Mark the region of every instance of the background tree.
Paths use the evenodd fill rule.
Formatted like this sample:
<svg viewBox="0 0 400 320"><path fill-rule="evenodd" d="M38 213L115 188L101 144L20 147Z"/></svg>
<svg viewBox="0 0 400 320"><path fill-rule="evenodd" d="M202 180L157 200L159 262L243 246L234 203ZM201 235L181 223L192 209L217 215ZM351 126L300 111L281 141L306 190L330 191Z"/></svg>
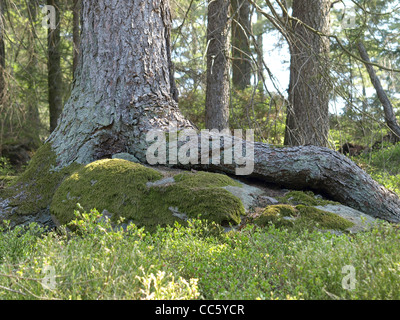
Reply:
<svg viewBox="0 0 400 320"><path fill-rule="evenodd" d="M208 3L207 43L207 72L205 112L205 125L207 129L215 129L222 130L229 128L229 85L230 63L229 55L230 47L230 21L229 17L230 7L230 0L213 0Z"/></svg>
<svg viewBox="0 0 400 320"><path fill-rule="evenodd" d="M331 48L332 66L332 75L334 86L333 95L331 101L336 104L344 104L343 111L338 110L336 115L331 118L331 134L337 146L347 141L352 141L359 144L372 146L376 141L381 139L390 131L385 121L383 109L374 89L368 80L369 76L362 61L358 60L359 54L357 44L361 39L372 58L372 62L387 68L386 70L380 67L374 66L389 99L394 107L394 114L399 113L396 107L398 103L397 88L400 82L399 73L390 70L398 66L399 56L397 50L398 42L399 6L397 1L353 1L344 5L340 2L335 3L332 9L332 34L338 35L342 43L341 47L337 41L332 41ZM348 52L343 51L343 45Z"/></svg>
<svg viewBox="0 0 400 320"><path fill-rule="evenodd" d="M58 0L47 0L47 5L51 5L55 7L56 17L55 16L56 24L55 29L49 28L48 31L48 82L49 90L48 88L49 100L50 126L50 133L56 128L58 119L62 111L63 106L62 95L62 76L61 65L60 46L61 42L60 35L60 4Z"/></svg>
<svg viewBox="0 0 400 320"><path fill-rule="evenodd" d="M30 74L27 78L28 88L27 86L26 92L27 110L25 118L25 130L29 131L30 140L29 145L32 150L36 150L40 145L40 127L41 127L38 103L38 98L36 97L37 91L37 80L35 76L37 74L38 56L38 52L36 43L37 37L36 30L38 22L37 15L39 7L37 1L30 1L27 7L28 13L28 19L31 30L28 34L27 53L28 53L27 74Z"/></svg>
<svg viewBox="0 0 400 320"><path fill-rule="evenodd" d="M234 88L242 90L251 85L250 83L252 72L250 44L250 38L249 34L251 31L251 16L250 3L246 0L231 0L232 20L232 34L231 38L232 48L232 84Z"/></svg>
<svg viewBox="0 0 400 320"><path fill-rule="evenodd" d="M285 141L285 145L303 145L310 144L320 146L328 146L329 122L329 95L331 88L329 77L329 39L307 29L300 22L292 21L292 35L289 40L291 58L289 92L289 103L287 115ZM325 34L329 34L330 20L329 16L330 6L330 0L293 0L293 16L314 29Z"/></svg>
<svg viewBox="0 0 400 320"><path fill-rule="evenodd" d="M5 30L4 7L4 0L0 0L0 122L1 126L0 139L0 157L2 153L3 140L5 132L5 119L4 114L6 113L5 96L6 83L5 82L5 45L4 40Z"/></svg>

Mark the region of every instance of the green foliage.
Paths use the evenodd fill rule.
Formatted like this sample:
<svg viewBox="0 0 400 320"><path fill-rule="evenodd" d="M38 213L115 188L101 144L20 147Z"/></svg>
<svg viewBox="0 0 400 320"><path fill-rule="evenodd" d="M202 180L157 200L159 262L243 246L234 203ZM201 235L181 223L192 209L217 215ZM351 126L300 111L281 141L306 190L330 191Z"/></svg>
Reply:
<svg viewBox="0 0 400 320"><path fill-rule="evenodd" d="M11 263L9 264L19 263L29 258L32 253L34 253L34 248L39 236L44 232L43 228L38 225L33 223L28 226L17 226L11 230L10 225L10 221L4 220L0 222L0 263Z"/></svg>
<svg viewBox="0 0 400 320"><path fill-rule="evenodd" d="M255 140L260 141L264 141L269 143L278 145L283 144L285 130L286 112L286 106L284 100L278 95L272 94L268 95L262 90L249 87L244 90L235 90L231 95L230 106L231 104L230 125L232 128L251 129L255 129Z"/></svg>
<svg viewBox="0 0 400 320"><path fill-rule="evenodd" d="M36 0L29 1L12 1L4 5L4 33L6 77L6 95L0 107L0 145L14 144L27 146L33 150L37 149L42 141L48 136L49 120L48 101L47 56L47 43L48 29L42 27L42 21L46 15L41 11L43 3ZM60 45L60 50L62 81L62 99L64 103L69 95L72 82L72 20L71 1L60 1L57 9L60 14L60 28L61 32Z"/></svg>
<svg viewBox="0 0 400 320"><path fill-rule="evenodd" d="M357 157L353 157L354 162L355 161L362 167L377 181L389 189L399 194L400 194L400 143L393 145L384 143L380 149L371 151L371 152L361 155Z"/></svg>
<svg viewBox="0 0 400 320"><path fill-rule="evenodd" d="M9 163L8 159L4 157L0 157L0 176L4 176L11 175L15 174L15 171L11 164Z"/></svg>
<svg viewBox="0 0 400 320"><path fill-rule="evenodd" d="M101 218L101 214L94 209L89 212L75 212L76 219L72 223L76 228L76 232L68 233L62 228L57 232L40 233L34 226L29 227L24 235L19 230L0 233L0 248L2 256L0 263L0 299L226 299L400 299L400 233L397 227L384 222L379 223L370 231L356 234L339 236L315 231L289 232L271 225L261 229L249 225L239 232L214 233L211 225L203 220L190 220L187 227L179 225L158 228L155 233L150 234L130 223L125 229L113 227L110 220ZM354 268L355 286L352 291L342 287L344 277L343 268L350 265ZM53 273L45 272L47 266L53 268ZM52 282L54 287L43 286Z"/></svg>
<svg viewBox="0 0 400 320"><path fill-rule="evenodd" d="M275 95L270 97L258 89L250 88L243 90L239 90L232 92L230 100L230 115L229 124L231 128L238 129L255 129L255 140L268 142L272 144L283 144L285 128L286 110L285 104L279 96ZM180 92L179 106L182 113L196 125L200 129L205 129L205 91L200 90Z"/></svg>

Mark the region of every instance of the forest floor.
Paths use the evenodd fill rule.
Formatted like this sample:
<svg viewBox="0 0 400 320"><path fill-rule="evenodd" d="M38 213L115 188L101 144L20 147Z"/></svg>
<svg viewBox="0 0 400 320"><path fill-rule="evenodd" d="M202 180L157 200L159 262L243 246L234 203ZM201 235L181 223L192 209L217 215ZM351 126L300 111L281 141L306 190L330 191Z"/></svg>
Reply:
<svg viewBox="0 0 400 320"><path fill-rule="evenodd" d="M289 230L271 224L262 228L249 224L239 231L222 232L212 224L199 220L193 220L188 227L179 226L160 228L155 232L149 233L132 225L126 231L113 229L107 220L97 221L100 215L95 209L90 212L76 212L77 218L73 223L77 229L73 234L62 228L56 231L46 232L34 223L28 228L19 227L9 230L7 224L3 224L0 236L0 299L184 299L400 299L400 231L398 226L384 222L378 223L371 231L338 235L311 230ZM352 158L383 185L399 193L400 189L400 144ZM2 178L2 183L7 184L7 179Z"/></svg>

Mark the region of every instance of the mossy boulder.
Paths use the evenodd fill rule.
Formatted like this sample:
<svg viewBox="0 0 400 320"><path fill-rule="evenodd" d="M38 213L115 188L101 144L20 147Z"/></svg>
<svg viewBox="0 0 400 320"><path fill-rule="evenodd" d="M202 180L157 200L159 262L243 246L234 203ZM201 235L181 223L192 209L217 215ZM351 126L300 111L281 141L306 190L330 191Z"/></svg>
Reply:
<svg viewBox="0 0 400 320"><path fill-rule="evenodd" d="M329 212L314 207L299 205L295 207L299 212L300 219L307 223L309 222L318 229L344 231L352 227L355 224L344 218L343 218L336 214Z"/></svg>
<svg viewBox="0 0 400 320"><path fill-rule="evenodd" d="M261 226L265 226L271 223L279 227L293 227L293 218L297 216L297 212L296 208L290 205L282 204L278 204L276 205L271 205L265 208L261 214L256 218L254 219L254 223Z"/></svg>
<svg viewBox="0 0 400 320"><path fill-rule="evenodd" d="M158 171L140 164L120 159L104 159L89 164L80 168L63 181L53 197L50 210L55 219L61 224L66 224L74 218L74 211L79 203L86 211L95 208L100 212L106 211L112 214L111 218L115 223L121 217L140 226L145 226L149 230L154 230L157 225L172 225L177 221L185 225L185 219L199 217L222 224L238 224L245 213L243 205L239 199L221 187L229 185L239 186L239 183L224 175L220 174L204 172L188 173L181 173L167 179ZM156 183L162 181L167 183Z"/></svg>
<svg viewBox="0 0 400 320"><path fill-rule="evenodd" d="M0 190L0 198L8 199L7 203L12 212L8 218L18 224L27 218L22 216L35 216L39 212L48 210L48 208L55 192L62 181L66 177L82 166L80 164L74 163L59 170L55 170L56 164L56 155L52 149L50 144L45 144L36 151L35 155L29 163L27 168L24 173L9 182L6 189Z"/></svg>
<svg viewBox="0 0 400 320"><path fill-rule="evenodd" d="M258 225L263 227L269 224L273 224L277 227L283 227L295 230L311 229L345 231L354 226L354 223L336 214L319 209L311 206L299 205L295 206L284 204L279 204L277 205L271 205L265 208L264 210L253 222Z"/></svg>

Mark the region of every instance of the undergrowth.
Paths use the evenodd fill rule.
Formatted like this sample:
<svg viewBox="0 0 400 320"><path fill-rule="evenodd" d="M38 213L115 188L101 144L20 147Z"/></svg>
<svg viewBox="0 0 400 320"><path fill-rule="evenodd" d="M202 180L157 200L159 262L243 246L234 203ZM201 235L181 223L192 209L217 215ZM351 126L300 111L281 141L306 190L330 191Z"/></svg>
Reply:
<svg viewBox="0 0 400 320"><path fill-rule="evenodd" d="M361 154L360 156L352 157L352 159L371 175L372 178L389 189L400 195L400 143L394 144L385 143L380 149Z"/></svg>
<svg viewBox="0 0 400 320"><path fill-rule="evenodd" d="M272 223L263 228L249 225L240 231L218 232L214 225L203 220L192 220L186 228L177 224L173 227L159 228L153 234L131 224L125 229L115 227L95 210L88 212L75 212L77 218L71 222L77 231L69 232L65 229L45 233L40 227L34 224L27 228L18 227L11 230L4 224L0 238L0 299L319 299L400 299L400 234L397 228L387 223L380 223L370 232L340 236L316 231L290 232L284 228L278 229ZM354 289L350 290L344 282L349 281L346 266L354 268L353 279Z"/></svg>

